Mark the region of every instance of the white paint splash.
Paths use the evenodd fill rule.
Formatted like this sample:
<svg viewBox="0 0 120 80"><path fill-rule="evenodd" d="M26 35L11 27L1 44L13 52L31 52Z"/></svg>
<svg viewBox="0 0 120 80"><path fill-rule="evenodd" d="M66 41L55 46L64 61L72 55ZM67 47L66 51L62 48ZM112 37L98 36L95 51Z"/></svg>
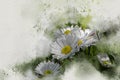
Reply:
<svg viewBox="0 0 120 80"><path fill-rule="evenodd" d="M93 67L90 63L86 61L81 61L83 62L80 62L72 64L71 68L70 66L68 70L66 70L66 71L63 77L62 76L63 80L89 80L87 79L92 80L108 80L107 77L106 77L103 75Z"/></svg>

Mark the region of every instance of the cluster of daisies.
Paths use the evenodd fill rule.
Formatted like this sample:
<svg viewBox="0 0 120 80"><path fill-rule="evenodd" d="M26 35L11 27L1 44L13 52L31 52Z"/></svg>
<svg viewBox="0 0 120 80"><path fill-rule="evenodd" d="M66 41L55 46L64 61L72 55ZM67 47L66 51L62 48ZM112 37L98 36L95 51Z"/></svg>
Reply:
<svg viewBox="0 0 120 80"><path fill-rule="evenodd" d="M50 52L52 55L52 61L46 61L42 62L35 68L35 72L40 75L44 76L53 75L57 75L60 71L61 65L58 63L54 62L54 59L56 59L60 61L62 61L62 60L71 58L76 54L74 53L78 52L80 53L82 48L87 48L92 45L96 45L94 44L99 40L97 32L95 30L87 29L82 30L79 26L75 25L77 26L72 26L64 28L62 28L56 31L54 36L55 38L54 42L50 45L51 47ZM102 66L106 66L108 67L112 64L111 63L108 56L105 54L98 54L97 56L100 63L104 65Z"/></svg>

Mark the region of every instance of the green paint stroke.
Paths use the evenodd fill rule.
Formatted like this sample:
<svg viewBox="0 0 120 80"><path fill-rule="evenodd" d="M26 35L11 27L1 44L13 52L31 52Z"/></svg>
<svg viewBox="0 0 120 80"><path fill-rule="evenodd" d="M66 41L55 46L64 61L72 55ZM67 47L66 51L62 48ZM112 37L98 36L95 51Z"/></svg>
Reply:
<svg viewBox="0 0 120 80"><path fill-rule="evenodd" d="M24 74L27 70L32 69L34 71L37 65L41 62L45 60L45 58L41 58L40 57L36 58L31 60L32 61L21 63L23 64L15 64L17 65L13 68L16 70Z"/></svg>
<svg viewBox="0 0 120 80"><path fill-rule="evenodd" d="M92 16L88 15L84 17L82 17L80 18L79 23L81 24L81 28L84 30L89 27L88 26L88 25L92 18Z"/></svg>
<svg viewBox="0 0 120 80"><path fill-rule="evenodd" d="M5 78L5 76L6 78L8 74L3 70L0 70L0 80L4 80Z"/></svg>

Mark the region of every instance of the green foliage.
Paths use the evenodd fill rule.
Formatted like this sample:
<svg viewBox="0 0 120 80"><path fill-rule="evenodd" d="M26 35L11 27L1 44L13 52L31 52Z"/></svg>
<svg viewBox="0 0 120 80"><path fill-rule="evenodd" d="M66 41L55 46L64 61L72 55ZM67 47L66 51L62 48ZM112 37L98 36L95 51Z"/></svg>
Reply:
<svg viewBox="0 0 120 80"><path fill-rule="evenodd" d="M6 78L8 74L3 70L0 70L0 80L4 80L5 76Z"/></svg>
<svg viewBox="0 0 120 80"><path fill-rule="evenodd" d="M84 30L89 27L88 26L88 25L92 18L90 15L86 15L88 16L82 17L80 19L79 24L81 24L81 28Z"/></svg>
<svg viewBox="0 0 120 80"><path fill-rule="evenodd" d="M32 69L34 72L35 67L41 62L45 60L45 58L43 58L37 57L37 58L30 60L32 61L21 63L23 64L18 64L15 66L15 70L16 70L24 74L27 70Z"/></svg>

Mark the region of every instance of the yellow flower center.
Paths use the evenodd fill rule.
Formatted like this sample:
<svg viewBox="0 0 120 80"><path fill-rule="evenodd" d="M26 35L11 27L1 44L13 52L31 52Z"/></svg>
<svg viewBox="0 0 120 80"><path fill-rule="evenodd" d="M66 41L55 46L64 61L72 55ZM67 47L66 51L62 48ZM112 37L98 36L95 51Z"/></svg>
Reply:
<svg viewBox="0 0 120 80"><path fill-rule="evenodd" d="M70 53L72 49L71 46L67 45L63 47L61 51L63 55L64 54L66 55Z"/></svg>
<svg viewBox="0 0 120 80"><path fill-rule="evenodd" d="M45 73L43 74L47 75L52 74L52 71L51 70L47 70L43 72Z"/></svg>
<svg viewBox="0 0 120 80"><path fill-rule="evenodd" d="M67 30L63 33L67 35L71 33L71 30Z"/></svg>
<svg viewBox="0 0 120 80"><path fill-rule="evenodd" d="M111 63L107 61L103 61L103 64L108 65L106 64L111 64Z"/></svg>
<svg viewBox="0 0 120 80"><path fill-rule="evenodd" d="M82 40L78 40L78 46L79 46L84 42Z"/></svg>

